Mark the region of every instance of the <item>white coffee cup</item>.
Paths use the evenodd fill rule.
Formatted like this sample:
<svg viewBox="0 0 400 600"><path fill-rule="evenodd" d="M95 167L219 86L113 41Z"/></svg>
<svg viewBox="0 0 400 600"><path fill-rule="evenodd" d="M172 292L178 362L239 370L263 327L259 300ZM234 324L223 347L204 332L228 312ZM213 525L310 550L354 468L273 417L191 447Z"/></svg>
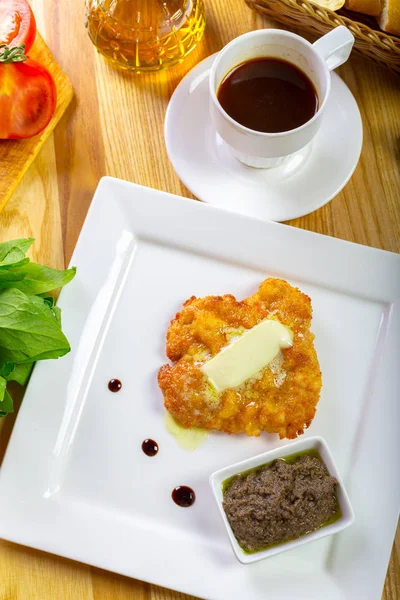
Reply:
<svg viewBox="0 0 400 600"><path fill-rule="evenodd" d="M234 156L244 164L259 168L268 168L278 166L310 143L318 132L331 89L331 78L330 71L341 65L348 59L354 43L354 37L346 27L339 26L312 44L300 36L284 30L266 29L249 32L233 40L220 51L212 67L209 80L210 92L210 111L212 120L216 130L229 147ZM229 72L240 64L249 60L265 56L286 60L295 64L310 78L318 94L319 109L309 121L293 130L277 133L267 133L255 131L240 124L229 116L218 101L217 94L219 86Z"/></svg>

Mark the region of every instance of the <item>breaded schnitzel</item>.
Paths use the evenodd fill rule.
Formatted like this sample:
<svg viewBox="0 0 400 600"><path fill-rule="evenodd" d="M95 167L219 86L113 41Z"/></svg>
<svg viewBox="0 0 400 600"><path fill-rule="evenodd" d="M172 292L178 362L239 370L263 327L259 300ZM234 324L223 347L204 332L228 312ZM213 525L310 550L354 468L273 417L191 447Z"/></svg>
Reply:
<svg viewBox="0 0 400 600"><path fill-rule="evenodd" d="M314 336L310 330L312 311L310 298L284 280L271 278L264 281L255 294L239 302L231 294L200 298L192 297L185 302L183 308L171 322L167 335L166 355L174 364L161 366L158 376L159 385L164 395L165 407L179 423L187 427L198 427L218 430L229 433L245 433L251 436L257 436L263 431L279 434L280 438L294 438L304 432L314 418L322 384L320 367L313 342ZM239 387L228 389L218 394L210 385L201 368L205 361L214 356L237 336L266 319L276 319L293 331L293 346L281 351L271 363Z"/></svg>

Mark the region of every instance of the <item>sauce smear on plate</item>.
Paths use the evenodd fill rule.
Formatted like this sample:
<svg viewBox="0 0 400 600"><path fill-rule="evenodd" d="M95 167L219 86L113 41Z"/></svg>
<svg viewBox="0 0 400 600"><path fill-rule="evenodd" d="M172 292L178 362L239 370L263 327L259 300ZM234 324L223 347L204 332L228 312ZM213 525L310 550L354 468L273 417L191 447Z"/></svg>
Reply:
<svg viewBox="0 0 400 600"><path fill-rule="evenodd" d="M108 388L111 392L115 393L121 390L122 386L122 384L120 380L118 379L114 379L114 378L110 380L108 384Z"/></svg>
<svg viewBox="0 0 400 600"><path fill-rule="evenodd" d="M145 454L150 457L151 457L155 456L158 452L159 451L159 447L156 441L153 440L148 438L143 441L142 445L142 449Z"/></svg>
<svg viewBox="0 0 400 600"><path fill-rule="evenodd" d="M177 486L172 493L172 498L175 503L179 506L184 507L189 507L193 505L195 501L195 493L191 487L185 486Z"/></svg>

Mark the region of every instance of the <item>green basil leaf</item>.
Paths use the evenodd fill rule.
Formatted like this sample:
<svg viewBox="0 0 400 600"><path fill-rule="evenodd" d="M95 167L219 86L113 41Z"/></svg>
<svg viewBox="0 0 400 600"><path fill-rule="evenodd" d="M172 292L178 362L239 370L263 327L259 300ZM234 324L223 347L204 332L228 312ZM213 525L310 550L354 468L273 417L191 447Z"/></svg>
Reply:
<svg viewBox="0 0 400 600"><path fill-rule="evenodd" d="M15 282L21 281L25 278L25 274L19 272L18 268L4 268L0 269L0 286L5 287L7 286L1 284L6 284L10 283L8 287L13 287Z"/></svg>
<svg viewBox="0 0 400 600"><path fill-rule="evenodd" d="M25 257L27 251L34 241L34 238L26 238L24 239L19 239L11 240L6 242L0 243L0 269L20 266L29 263L29 258Z"/></svg>
<svg viewBox="0 0 400 600"><path fill-rule="evenodd" d="M53 296L49 296L45 294L40 294L40 298L41 296L47 305L51 308L54 306L55 301Z"/></svg>
<svg viewBox="0 0 400 600"><path fill-rule="evenodd" d="M35 363L22 363L17 365L16 364L10 375L4 376L7 381L15 381L24 387L26 385L30 377L34 364Z"/></svg>
<svg viewBox="0 0 400 600"><path fill-rule="evenodd" d="M57 321L60 328L62 327L61 313L61 309L57 306L53 306L52 310L55 317Z"/></svg>
<svg viewBox="0 0 400 600"><path fill-rule="evenodd" d="M7 382L4 378L0 376L0 410L2 410L2 404L6 390Z"/></svg>
<svg viewBox="0 0 400 600"><path fill-rule="evenodd" d="M0 364L0 376L6 378L11 374L15 367L15 363L5 362L2 361Z"/></svg>
<svg viewBox="0 0 400 600"><path fill-rule="evenodd" d="M58 270L35 263L31 262L15 269L6 269L12 275L23 276L21 280L8 280L0 278L0 288L15 288L20 290L27 294L37 295L52 291L64 286L72 280L75 275L76 271L75 267L65 270Z"/></svg>
<svg viewBox="0 0 400 600"><path fill-rule="evenodd" d="M5 416L10 413L14 412L13 406L13 402L12 398L9 393L5 389L4 395L2 401L0 401L0 418Z"/></svg>
<svg viewBox="0 0 400 600"><path fill-rule="evenodd" d="M37 296L28 296L17 289L0 290L0 361L19 363L28 362L34 362L42 359L57 358L64 355L70 351L70 346L58 323L57 319L52 310L43 299Z"/></svg>

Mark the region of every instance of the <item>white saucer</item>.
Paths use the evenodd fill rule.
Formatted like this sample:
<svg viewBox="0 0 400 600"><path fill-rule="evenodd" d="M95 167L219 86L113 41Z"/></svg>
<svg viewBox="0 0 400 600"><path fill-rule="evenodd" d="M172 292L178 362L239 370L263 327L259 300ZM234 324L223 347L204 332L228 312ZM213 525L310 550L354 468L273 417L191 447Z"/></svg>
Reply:
<svg viewBox="0 0 400 600"><path fill-rule="evenodd" d="M209 115L208 75L216 54L201 62L184 78L176 89L170 101L165 118L165 138L168 155L173 167L183 183L197 198L212 205L269 220L284 221L305 215L323 206L341 191L350 178L358 162L362 145L362 121L355 99L343 81L332 72L332 90L321 127L311 145L284 165L273 169L256 169L243 165L232 156L228 148L212 126Z"/></svg>

